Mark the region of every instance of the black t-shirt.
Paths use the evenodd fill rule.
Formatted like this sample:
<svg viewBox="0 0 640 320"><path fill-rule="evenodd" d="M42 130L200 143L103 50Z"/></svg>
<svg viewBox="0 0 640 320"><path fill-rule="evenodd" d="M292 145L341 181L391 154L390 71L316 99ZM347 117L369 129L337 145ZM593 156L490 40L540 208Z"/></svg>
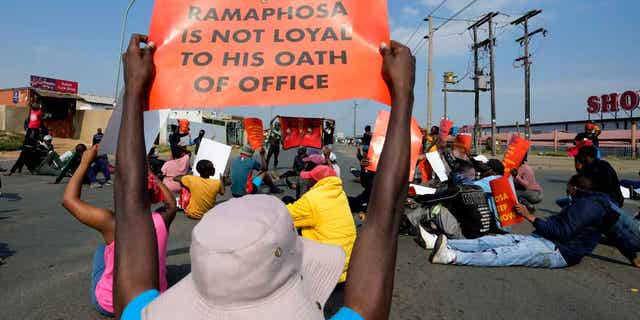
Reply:
<svg viewBox="0 0 640 320"><path fill-rule="evenodd" d="M583 169L583 173L595 178L596 179L595 183L596 191L608 194L612 201L620 207L622 207L624 202L624 198L620 189L620 184L619 179L615 170L607 161L601 160L597 160L591 164L587 166Z"/></svg>
<svg viewBox="0 0 640 320"><path fill-rule="evenodd" d="M93 137L93 145L99 144L103 138L104 134L102 133L96 133Z"/></svg>
<svg viewBox="0 0 640 320"><path fill-rule="evenodd" d="M371 133L367 133L365 132L362 138L362 145L370 145L372 137Z"/></svg>
<svg viewBox="0 0 640 320"><path fill-rule="evenodd" d="M323 145L330 145L334 143L334 129L332 128L326 128L324 129L323 140Z"/></svg>

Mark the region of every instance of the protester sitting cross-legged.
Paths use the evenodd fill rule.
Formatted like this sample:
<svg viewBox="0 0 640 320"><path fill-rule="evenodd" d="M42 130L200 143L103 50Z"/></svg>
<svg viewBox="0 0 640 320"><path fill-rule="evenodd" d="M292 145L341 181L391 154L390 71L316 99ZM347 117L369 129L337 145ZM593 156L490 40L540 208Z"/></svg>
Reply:
<svg viewBox="0 0 640 320"><path fill-rule="evenodd" d="M114 311L113 294L115 219L113 211L108 209L98 208L82 200L81 195L82 183L85 176L97 154L98 146L94 145L83 154L81 162L68 184L63 195L62 204L77 220L99 232L104 240L104 244L99 245L95 252L92 275L91 300L97 311L106 316L113 316ZM176 207L175 200L168 189L161 183L157 184L162 195L161 198L165 205L163 211L150 214L153 224L157 241L157 253L159 257L159 287L163 292L168 287L165 275L165 265L166 247L169 229L176 213Z"/></svg>
<svg viewBox="0 0 640 320"><path fill-rule="evenodd" d="M540 203L543 198L543 190L540 184L536 180L534 171L530 166L526 164L527 160L527 154L522 163L518 169L511 172L514 178L514 180L518 201L526 206L530 211L534 211L535 209L534 205Z"/></svg>
<svg viewBox="0 0 640 320"><path fill-rule="evenodd" d="M237 320L252 319L324 319L322 309L344 266L344 252L340 248L305 240L297 236L290 214L279 200L266 196L252 196L231 200L213 209L193 230L191 256L192 273L162 295L158 291L157 250L148 203L144 201L146 164L142 115L154 74L153 45L141 48L146 36L134 35L124 56L125 92L117 155L117 172L128 172L116 181L115 198L117 231L115 235L117 247L127 250L116 250L114 288L115 314L121 319L195 319L224 318ZM409 171L409 141L415 77L415 59L408 48L392 41L391 47L384 47L382 53L384 61L382 73L390 91L392 104L389 126L378 166L379 173L374 183L368 221L362 228L351 258L350 272L345 288L345 306L332 319L337 320L388 319L393 289L400 217L407 190L406 176Z"/></svg>
<svg viewBox="0 0 640 320"><path fill-rule="evenodd" d="M266 170L267 166L265 155L266 151L263 147L260 151L260 155L261 161L259 162L253 158L254 150L248 144L242 147L239 156L232 160L231 165L231 190L233 197L241 197L247 194L253 194L258 193L263 183L269 187L271 193L281 193L280 189L273 184L271 177ZM253 173L254 169L257 173L254 177Z"/></svg>
<svg viewBox="0 0 640 320"><path fill-rule="evenodd" d="M560 214L545 219L534 217L523 204L516 205L516 212L532 224L535 230L533 235L519 235L513 234L494 236L487 236L471 240L447 240L446 236L440 235L437 240L434 250L430 258L432 263L466 265L491 267L510 266L521 266L547 268L560 268L578 264L584 256L590 254L599 242L602 228L610 227L611 219L611 213L604 204L609 201L608 195L600 193L593 193L595 177L576 175L571 178L567 187L567 194L573 198L573 202L562 210Z"/></svg>
<svg viewBox="0 0 640 320"><path fill-rule="evenodd" d="M211 161L205 159L199 161L196 165L196 169L200 176L188 175L175 177L174 181L178 182L184 187L188 189L190 193L190 199L188 204L180 204L184 209L185 214L190 218L195 219L201 219L209 210L215 206L217 195L224 195L224 186L223 177L219 180L209 178L215 175L215 167Z"/></svg>
<svg viewBox="0 0 640 320"><path fill-rule="evenodd" d="M340 278L340 283L346 280L350 257L356 237L356 230L354 220L350 210L348 200L343 188L341 180L333 169L327 165L317 165L310 171L303 171L299 177L307 181L310 189L297 201L287 206L293 220L295 227L300 229L303 237L322 243L341 246L347 254L343 272Z"/></svg>
<svg viewBox="0 0 640 320"><path fill-rule="evenodd" d="M179 176L186 175L190 170L190 162L191 154L185 150L180 154L178 158L166 161L162 166L161 170L163 177L163 183L176 195L180 194L182 187L179 182L175 181L174 178Z"/></svg>
<svg viewBox="0 0 640 320"><path fill-rule="evenodd" d="M617 174L614 168L605 160L598 159L598 149L592 146L583 146L578 152L575 158L575 167L577 172L587 174L596 178L596 190L600 192L607 193L618 207L623 207L624 203L624 198L620 189L620 182Z"/></svg>

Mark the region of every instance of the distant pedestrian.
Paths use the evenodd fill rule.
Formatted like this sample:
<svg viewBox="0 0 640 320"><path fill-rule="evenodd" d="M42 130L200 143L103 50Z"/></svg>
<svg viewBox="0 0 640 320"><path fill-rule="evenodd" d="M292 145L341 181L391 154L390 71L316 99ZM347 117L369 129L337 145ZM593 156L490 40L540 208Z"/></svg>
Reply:
<svg viewBox="0 0 640 320"><path fill-rule="evenodd" d="M93 145L95 145L100 144L102 139L103 139L104 135L102 129L103 128L98 128L96 134L94 134L92 141Z"/></svg>

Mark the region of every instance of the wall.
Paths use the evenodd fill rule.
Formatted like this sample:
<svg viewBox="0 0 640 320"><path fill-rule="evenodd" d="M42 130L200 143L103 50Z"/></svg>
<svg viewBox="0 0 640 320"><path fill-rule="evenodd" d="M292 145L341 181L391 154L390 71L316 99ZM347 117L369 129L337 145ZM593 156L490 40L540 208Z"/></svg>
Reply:
<svg viewBox="0 0 640 320"><path fill-rule="evenodd" d="M24 107L8 106L0 106L0 130L3 130L18 133L24 133L24 121L28 115L29 109Z"/></svg>
<svg viewBox="0 0 640 320"><path fill-rule="evenodd" d="M74 138L86 142L90 143L94 134L99 127L105 130L112 113L112 110L77 110L74 121L75 133Z"/></svg>
<svg viewBox="0 0 640 320"><path fill-rule="evenodd" d="M20 106L24 107L29 106L29 89L15 89L19 91L19 99L18 103L13 103L13 97L14 89L6 89L0 90L0 105L15 106Z"/></svg>

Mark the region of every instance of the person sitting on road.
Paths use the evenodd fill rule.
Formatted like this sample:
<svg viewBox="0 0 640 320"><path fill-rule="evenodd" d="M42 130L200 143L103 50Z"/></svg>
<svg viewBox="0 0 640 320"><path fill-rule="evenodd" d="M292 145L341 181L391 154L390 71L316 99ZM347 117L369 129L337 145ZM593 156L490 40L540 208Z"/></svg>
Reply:
<svg viewBox="0 0 640 320"><path fill-rule="evenodd" d="M340 278L340 282L346 281L350 257L356 237L356 230L354 220L350 210L348 200L343 188L341 179L335 175L336 173L329 165L316 165L311 171L305 171L300 174L301 178L306 180L310 189L297 201L287 206L295 226L300 229L303 237L322 243L341 246L347 254L343 272Z"/></svg>
<svg viewBox="0 0 640 320"><path fill-rule="evenodd" d="M62 169L58 175L54 183L59 184L68 174L76 171L81 162L83 154L87 149L86 145L82 144L76 145L75 150L71 157L64 163ZM84 182L88 181L85 176Z"/></svg>
<svg viewBox="0 0 640 320"><path fill-rule="evenodd" d="M281 193L281 190L274 185L270 174L266 171L267 165L265 157L266 152L264 148L261 148L260 153L261 162L260 163L253 158L254 150L248 144L242 147L240 156L232 160L231 165L231 188L232 196L236 198L244 196L246 194L258 194L263 183L270 187L270 193ZM253 171L256 170L257 174L253 177Z"/></svg>
<svg viewBox="0 0 640 320"><path fill-rule="evenodd" d="M526 164L527 160L527 154L517 170L513 170L511 173L514 178L514 182L518 199L518 201L526 206L529 211L535 211L535 205L543 201L543 190L540 184L536 181L535 174L532 168Z"/></svg>
<svg viewBox="0 0 640 320"><path fill-rule="evenodd" d="M190 170L190 162L191 154L185 150L180 154L179 158L174 159L166 161L162 166L161 170L163 177L163 182L169 189L174 195L179 195L182 189L182 187L180 183L174 180L174 178L188 174Z"/></svg>
<svg viewBox="0 0 640 320"><path fill-rule="evenodd" d="M186 175L179 176L172 178L190 191L190 198L188 204L181 204L187 217L194 219L201 219L205 213L215 206L217 195L224 195L224 186L223 177L219 180L209 178L215 175L215 167L211 161L205 159L199 161L196 165L196 169L200 176Z"/></svg>
<svg viewBox="0 0 640 320"><path fill-rule="evenodd" d="M605 193L609 195L611 199L618 207L622 208L624 204L624 198L620 189L620 182L617 174L615 170L607 161L598 159L597 155L599 150L591 145L580 148L575 159L575 167L577 172L589 175L596 178L596 191Z"/></svg>
<svg viewBox="0 0 640 320"><path fill-rule="evenodd" d="M600 241L601 231L611 219L611 214L603 204L609 201L607 194L587 192L582 191L593 191L595 181L594 177L578 174L571 178L567 187L567 194L574 199L573 203L563 209L560 214L545 219L539 218L530 213L525 205L519 204L515 207L516 212L532 224L535 230L533 235L519 235L513 234L493 236L486 236L471 240L455 240L447 241L446 236L440 235L437 239L430 261L437 264L450 264L491 267L520 266L546 268L561 268L578 264L584 256L590 254Z"/></svg>
<svg viewBox="0 0 640 320"><path fill-rule="evenodd" d="M191 249L191 274L160 296L158 289L157 249L148 204L144 200L145 182L140 179L146 173L143 120L142 115L154 73L153 44L142 48L140 43L148 41L146 36L134 35L127 51L123 56L125 75L125 100L119 137L116 166L118 172L126 170L128 174L116 180L115 197L117 231L115 237L117 247L128 250L116 250L114 287L115 315L121 320L153 319L191 319L224 318L239 320L257 319L316 320L324 319L323 306L334 287L344 265L344 252L339 248L301 239L292 226L291 217L282 202L270 196L251 196L231 200L213 209L193 230ZM398 242L399 211L406 197L410 154L406 144L409 140L415 76L415 59L408 48L394 41L389 47L383 46L383 76L389 88L392 104L389 126L379 164L379 173L374 184L369 223L364 225L355 246L345 291L345 304L331 320L389 319Z"/></svg>
<svg viewBox="0 0 640 320"><path fill-rule="evenodd" d="M99 146L95 145L83 153L80 164L68 183L63 196L62 203L63 207L79 221L99 232L104 240L104 244L99 245L95 252L91 280L91 301L97 311L104 316L114 317L113 291L115 244L114 240L115 236L116 221L114 212L108 209L98 208L86 202L81 199L81 191L84 178L97 154ZM168 189L161 183L157 184L162 193L162 198L165 205L164 210L150 214L157 241L158 271L159 269L158 282L160 291L167 290L167 282L165 274L166 248L170 224L174 219L177 210L175 200Z"/></svg>

